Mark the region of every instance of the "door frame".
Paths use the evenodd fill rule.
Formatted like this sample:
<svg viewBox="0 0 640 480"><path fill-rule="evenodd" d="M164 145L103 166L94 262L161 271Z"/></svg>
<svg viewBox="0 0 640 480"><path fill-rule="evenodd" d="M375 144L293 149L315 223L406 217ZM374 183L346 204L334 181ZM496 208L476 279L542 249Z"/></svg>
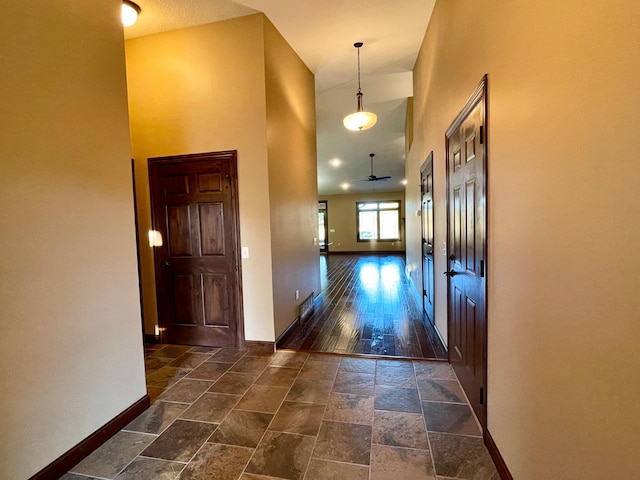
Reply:
<svg viewBox="0 0 640 480"><path fill-rule="evenodd" d="M317 205L324 204L324 218L325 238L325 242L324 247L319 249L321 253L329 253L329 239L328 216L328 200L319 200Z"/></svg>
<svg viewBox="0 0 640 480"><path fill-rule="evenodd" d="M242 281L242 267L239 253L240 249L240 216L238 192L238 180L237 149L228 151L210 152L160 157L152 157L147 160L147 167L150 174L152 166L170 165L196 161L204 163L211 160L225 160L229 162L230 172L231 201L236 212L234 225L235 233L232 246L234 260L234 270L237 280L237 287L232 294L236 302L237 348L244 349L245 345L243 300ZM160 307L158 276L162 273L161 260L157 250L153 249L154 263L154 279L156 298L156 304L159 311ZM156 206L150 187L151 226L154 231L161 220L155 217ZM160 343L165 343L164 327L161 323L162 316L158 313L159 337ZM149 177L149 188L151 185L151 177Z"/></svg>
<svg viewBox="0 0 640 480"><path fill-rule="evenodd" d="M484 208L484 243L483 248L485 281L483 292L485 301L483 306L484 320L484 339L483 366L484 370L483 387L483 396L481 404L482 418L478 419L482 428L485 441L487 437L487 417L488 393L487 389L488 369L488 310L487 306L488 292L488 259L487 255L488 245L488 142L488 92L487 83L489 75L485 74L476 88L454 120L445 132L446 198L446 204L447 260L452 253L449 240L450 224L450 185L449 146L448 139L480 102L484 102L483 130L480 135L484 146L484 155L483 170L484 180L483 184L484 188L483 195L485 203ZM452 335L453 331L450 296L450 282L447 278L447 327L448 347L452 345ZM448 360L451 364L452 348L448 348Z"/></svg>
<svg viewBox="0 0 640 480"><path fill-rule="evenodd" d="M424 269L424 261L425 251L424 242L425 236L424 221L425 209L422 200L424 193L422 190L423 186L423 174L431 165L432 186L432 226L434 237L434 251L432 253L434 264L434 269L431 276L432 285L435 285L435 212L433 208L435 201L433 191L435 187L435 183L433 180L433 151L431 151L423 163L420 168L421 210L421 253L422 275L422 304L423 316L427 316L424 307L424 301L425 291L424 278L425 274ZM429 321L434 328L435 326L435 288L434 290L434 294L431 300L433 307L433 318L429 318Z"/></svg>
<svg viewBox="0 0 640 480"><path fill-rule="evenodd" d="M155 335L147 335L145 331L145 318L143 300L143 287L140 245L139 225L138 216L139 212L136 191L136 184L135 162L134 158L131 158L132 187L134 214L134 221L136 245L138 280L139 296L141 320L141 326L143 339L146 343L148 337L152 337L149 339L155 341Z"/></svg>

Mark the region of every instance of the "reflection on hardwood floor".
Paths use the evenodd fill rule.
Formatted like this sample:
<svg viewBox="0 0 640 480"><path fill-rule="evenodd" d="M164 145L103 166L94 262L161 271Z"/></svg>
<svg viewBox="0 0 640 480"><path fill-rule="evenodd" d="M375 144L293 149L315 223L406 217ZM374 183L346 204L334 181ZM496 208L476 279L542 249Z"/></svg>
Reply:
<svg viewBox="0 0 640 480"><path fill-rule="evenodd" d="M423 324L421 308L416 302L405 274L404 256L399 255L333 255L321 256L320 263L323 293L316 303L315 312L306 323L288 334L286 340L278 347L305 351L396 356L416 358L447 359L446 351L433 327Z"/></svg>

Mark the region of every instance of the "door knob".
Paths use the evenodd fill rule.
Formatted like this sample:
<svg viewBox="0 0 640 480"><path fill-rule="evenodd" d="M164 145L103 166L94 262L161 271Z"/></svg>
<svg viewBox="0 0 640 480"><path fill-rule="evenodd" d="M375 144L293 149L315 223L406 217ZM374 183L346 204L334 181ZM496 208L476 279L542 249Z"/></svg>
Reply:
<svg viewBox="0 0 640 480"><path fill-rule="evenodd" d="M169 262L163 262L161 266L166 269L170 268L170 266L171 266Z"/></svg>
<svg viewBox="0 0 640 480"><path fill-rule="evenodd" d="M461 273L462 272L450 271L446 271L445 270L444 275L451 277L453 277Z"/></svg>

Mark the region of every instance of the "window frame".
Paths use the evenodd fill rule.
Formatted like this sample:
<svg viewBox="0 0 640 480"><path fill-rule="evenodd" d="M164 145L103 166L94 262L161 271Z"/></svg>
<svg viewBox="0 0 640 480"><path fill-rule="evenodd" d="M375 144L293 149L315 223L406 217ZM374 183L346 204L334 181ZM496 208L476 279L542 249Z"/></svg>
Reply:
<svg viewBox="0 0 640 480"><path fill-rule="evenodd" d="M402 225L401 222L402 218L400 213L402 208L402 200L376 200L372 201L356 201L356 238L357 242L397 242L401 241L402 233L401 229ZM398 238L380 239L380 212L384 212L387 211L398 211ZM364 239L360 239L360 213L364 213L367 212L376 212L377 220L377 225L376 238ZM380 208L380 204L384 204L387 203L398 203L398 208ZM376 208L374 209L361 210L359 206L364 204L376 204Z"/></svg>

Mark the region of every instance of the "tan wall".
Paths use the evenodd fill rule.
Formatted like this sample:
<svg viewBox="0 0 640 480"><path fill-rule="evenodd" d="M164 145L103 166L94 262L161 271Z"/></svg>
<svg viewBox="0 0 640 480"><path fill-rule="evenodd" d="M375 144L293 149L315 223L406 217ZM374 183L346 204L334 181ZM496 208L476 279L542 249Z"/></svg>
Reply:
<svg viewBox="0 0 640 480"><path fill-rule="evenodd" d="M378 192L338 195L321 196L318 200L326 200L328 204L328 222L329 226L328 239L333 244L329 246L329 252L405 251L404 235L405 236L403 219L405 211L404 206L405 194L402 190L397 192ZM400 211L401 219L401 240L394 242L357 242L356 202L365 201L379 201L381 200L401 200L401 207Z"/></svg>
<svg viewBox="0 0 640 480"><path fill-rule="evenodd" d="M299 306L310 294L320 294L319 252L318 247L314 242L318 235L317 224L317 174L314 76L271 23L265 17L265 55L269 182L271 222L271 243L275 330L276 339L299 315ZM295 290L299 290L299 299L295 298Z"/></svg>
<svg viewBox="0 0 640 480"><path fill-rule="evenodd" d="M118 2L59 1L4 2L0 33L0 59L2 102L0 113L2 156L0 163L0 317L2 324L0 339L0 432L0 479L29 478L145 395L145 386L135 244L123 41Z"/></svg>
<svg viewBox="0 0 640 480"><path fill-rule="evenodd" d="M610 478L630 480L637 477L640 409L640 295L640 249L640 207L637 185L640 169L635 141L640 120L640 36L640 4L634 0L588 2L579 0L500 2L470 0L438 1L415 70L415 139L407 163L407 179L419 179L419 166L431 149L434 153L436 204L436 246L445 240L445 170L444 132L485 73L489 73L488 180L489 241L488 274L488 427L515 479L522 480L546 479L583 480ZM408 261L420 265L419 220L407 215ZM436 320L441 327L446 321L446 283L444 277L436 276ZM407 189L407 212L417 210L420 194L415 186ZM445 271L445 256L436 256L436 271ZM412 280L420 287L419 269Z"/></svg>
<svg viewBox="0 0 640 480"><path fill-rule="evenodd" d="M126 42L127 71L133 155L136 161L136 175L145 321L145 332L152 333L157 320L152 251L147 242L147 231L151 228L147 164L148 157L228 150L238 150L240 222L241 245L249 248L250 257L242 261L242 281L244 301L245 335L248 340L274 341L272 278L269 196L267 150L263 14L257 14L231 20L134 39Z"/></svg>
<svg viewBox="0 0 640 480"><path fill-rule="evenodd" d="M407 100L406 116L405 121L405 154L408 155L408 154L413 142L414 120L414 106L413 97L409 97Z"/></svg>

